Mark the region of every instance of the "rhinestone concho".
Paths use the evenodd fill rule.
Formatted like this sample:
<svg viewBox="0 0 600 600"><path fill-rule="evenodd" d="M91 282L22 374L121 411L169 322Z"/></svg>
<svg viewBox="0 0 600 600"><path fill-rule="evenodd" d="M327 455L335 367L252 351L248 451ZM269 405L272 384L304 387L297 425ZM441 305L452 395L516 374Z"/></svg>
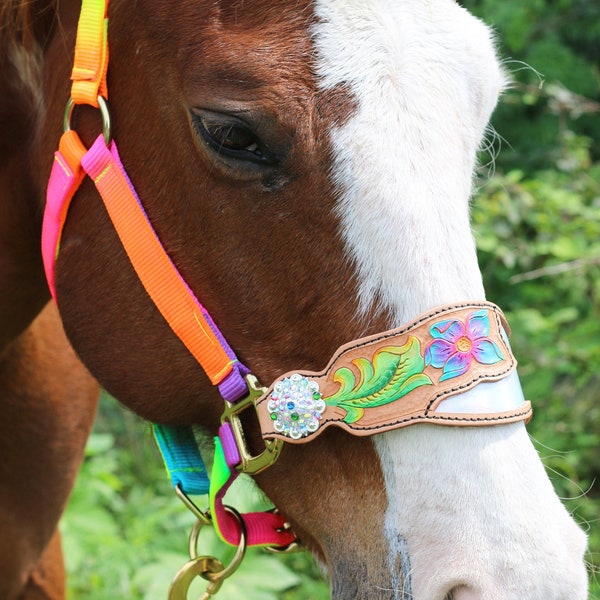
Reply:
<svg viewBox="0 0 600 600"><path fill-rule="evenodd" d="M319 389L318 383L298 374L294 374L288 378L283 379L275 384L273 391L270 395L267 406L276 431L293 439L299 439L316 431L319 427L321 418L326 406Z"/></svg>

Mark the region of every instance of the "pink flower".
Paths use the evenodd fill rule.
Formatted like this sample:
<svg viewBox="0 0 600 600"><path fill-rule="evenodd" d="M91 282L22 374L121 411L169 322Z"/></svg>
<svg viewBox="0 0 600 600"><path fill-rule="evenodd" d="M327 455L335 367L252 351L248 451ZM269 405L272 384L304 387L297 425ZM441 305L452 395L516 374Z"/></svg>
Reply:
<svg viewBox="0 0 600 600"><path fill-rule="evenodd" d="M425 353L425 364L437 368L443 368L443 372L439 380L442 381L457 377L467 372L473 360L486 365L498 363L504 358L497 345L488 337L490 330L488 310L480 310L469 314L464 325L460 320L447 320L434 324L430 329L430 334L434 339L427 347Z"/></svg>

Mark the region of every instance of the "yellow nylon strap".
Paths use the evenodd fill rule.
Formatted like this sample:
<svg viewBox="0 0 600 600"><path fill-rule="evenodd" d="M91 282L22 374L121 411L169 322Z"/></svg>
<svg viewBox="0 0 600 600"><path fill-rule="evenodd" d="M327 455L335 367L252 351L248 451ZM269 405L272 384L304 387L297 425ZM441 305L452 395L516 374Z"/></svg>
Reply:
<svg viewBox="0 0 600 600"><path fill-rule="evenodd" d="M71 78L72 82L71 96L75 104L86 104L98 107L98 94L107 99L106 73L108 64L107 13L109 0L83 0L77 32L74 62Z"/></svg>

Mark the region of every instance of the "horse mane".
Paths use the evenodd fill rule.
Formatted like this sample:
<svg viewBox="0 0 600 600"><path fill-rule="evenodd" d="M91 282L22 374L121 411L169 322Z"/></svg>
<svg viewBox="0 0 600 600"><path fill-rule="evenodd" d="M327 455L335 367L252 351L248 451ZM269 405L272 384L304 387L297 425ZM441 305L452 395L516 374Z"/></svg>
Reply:
<svg viewBox="0 0 600 600"><path fill-rule="evenodd" d="M56 15L56 0L3 0L0 4L0 79L9 81L11 85L29 94L34 101L39 101L41 94L40 87L43 49L49 37Z"/></svg>

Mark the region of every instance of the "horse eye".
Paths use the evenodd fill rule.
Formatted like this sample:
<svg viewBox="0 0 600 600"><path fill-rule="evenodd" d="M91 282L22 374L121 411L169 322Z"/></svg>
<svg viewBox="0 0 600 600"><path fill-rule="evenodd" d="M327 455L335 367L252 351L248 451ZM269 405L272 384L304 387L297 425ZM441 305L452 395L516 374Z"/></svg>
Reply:
<svg viewBox="0 0 600 600"><path fill-rule="evenodd" d="M268 165L274 162L264 148L262 143L256 134L244 123L233 117L209 114L199 114L192 111L192 120L195 130L207 143L211 149L221 156Z"/></svg>

